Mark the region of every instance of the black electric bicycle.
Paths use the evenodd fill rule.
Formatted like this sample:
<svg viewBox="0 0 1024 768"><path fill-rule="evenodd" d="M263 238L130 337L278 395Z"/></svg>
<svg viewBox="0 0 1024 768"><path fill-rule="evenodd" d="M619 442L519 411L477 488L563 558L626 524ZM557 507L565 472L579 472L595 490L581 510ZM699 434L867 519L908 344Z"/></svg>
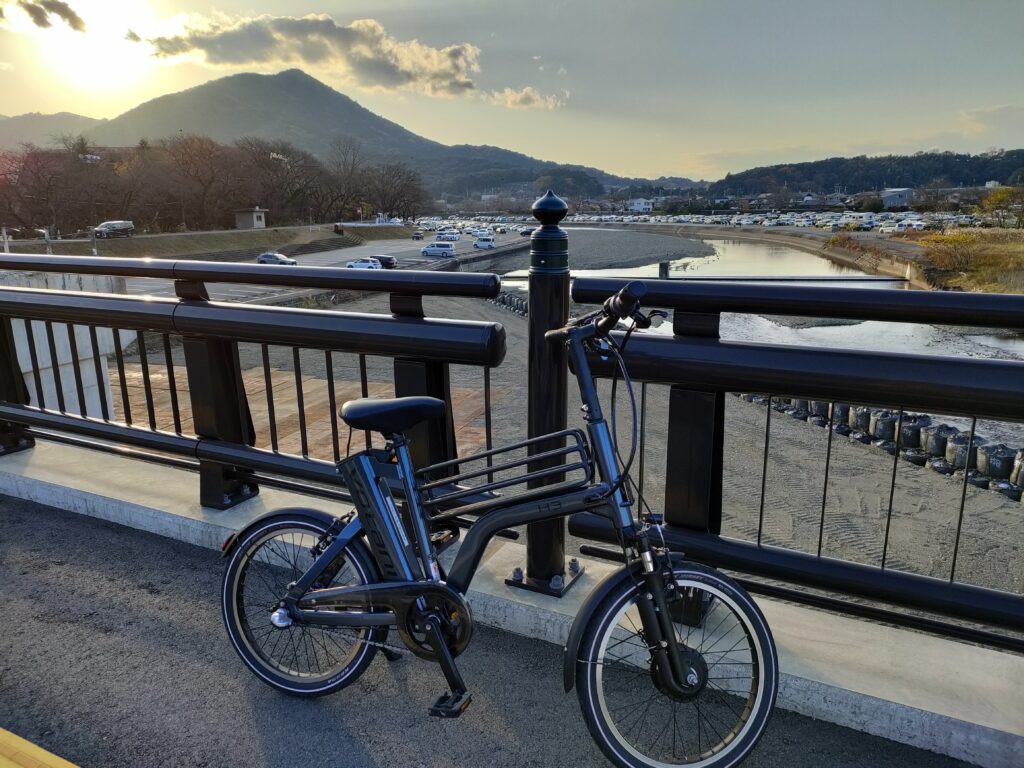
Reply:
<svg viewBox="0 0 1024 768"><path fill-rule="evenodd" d="M609 333L621 321L632 320L633 328L651 324L639 307L645 286L635 281L607 300L601 309L547 334L552 343L565 343L581 394L587 435L573 429L518 444L532 455L517 464L527 466L526 480L556 472L554 484L505 498L492 492L505 483L492 483L482 491L464 488L465 479L493 474L496 467L458 472L473 456L415 472L404 433L422 421L444 415L444 401L423 397L349 401L340 412L350 428L382 432L388 441L386 449L361 452L338 463L357 512L341 519L310 509L271 512L228 539L223 548L227 563L222 590L223 618L232 643L247 666L264 682L290 695L315 696L336 692L356 680L381 648L391 655L398 647L439 663L450 691L428 708L431 715L457 718L470 703L470 694L454 660L470 643L474 619L465 595L489 540L502 529L592 510L614 521L628 564L597 585L575 618L565 650L564 683L567 692L576 686L586 725L610 762L622 767L686 765L720 768L737 765L753 748L766 727L778 689L777 651L764 617L745 591L723 574L654 545L660 530L657 515L633 510L641 500L629 478L629 462L622 462L590 373L586 352L596 350L615 358L631 399L633 390L616 341ZM446 574L438 563L437 550L447 537L442 522L468 512L478 513ZM584 468L583 481L559 481L572 466ZM387 643L389 630L397 632L401 645Z"/></svg>

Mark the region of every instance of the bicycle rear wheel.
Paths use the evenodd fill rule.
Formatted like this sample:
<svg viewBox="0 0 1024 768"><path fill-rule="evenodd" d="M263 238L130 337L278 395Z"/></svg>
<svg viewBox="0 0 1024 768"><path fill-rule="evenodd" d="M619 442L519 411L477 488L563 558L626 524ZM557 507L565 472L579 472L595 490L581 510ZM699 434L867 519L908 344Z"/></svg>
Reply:
<svg viewBox="0 0 1024 768"><path fill-rule="evenodd" d="M673 565L677 590L669 605L678 644L697 652L706 668L706 683L684 699L661 690L635 604L644 587L626 579L599 607L584 634L576 670L578 696L589 730L608 758L620 768L660 768L683 765L704 768L726 768L736 765L748 755L762 734L775 701L778 685L778 666L774 643L762 614L743 589L715 570L679 561Z"/></svg>
<svg viewBox="0 0 1024 768"><path fill-rule="evenodd" d="M301 696L317 696L332 693L353 682L368 666L387 634L384 628L333 627L296 623L286 628L277 628L269 620L289 586L312 566L314 559L310 551L327 528L322 520L299 514L286 514L269 518L246 536L233 551L225 570L222 592L222 609L225 626L236 651L248 667L264 682L285 693ZM322 587L366 584L380 581L378 572L363 543L355 539L349 544L316 586Z"/></svg>

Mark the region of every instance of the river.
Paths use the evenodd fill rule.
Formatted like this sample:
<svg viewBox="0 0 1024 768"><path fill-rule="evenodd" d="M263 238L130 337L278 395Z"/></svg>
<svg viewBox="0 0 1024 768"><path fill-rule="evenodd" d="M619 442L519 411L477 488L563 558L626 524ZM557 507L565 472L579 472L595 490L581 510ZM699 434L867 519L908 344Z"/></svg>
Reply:
<svg viewBox="0 0 1024 768"><path fill-rule="evenodd" d="M908 324L873 321L808 320L724 313L721 324L721 337L726 340L883 351L959 357L1024 360L1024 338L1012 333L988 329ZM906 283L874 280L858 270L809 253L785 246L744 241L705 238L704 242L715 250L713 255L688 257L627 268L590 270L573 270L573 275L612 276L636 278L674 278L745 277L796 278L796 284L836 285L840 277L842 286L878 290L906 289ZM1017 444L1024 442L1020 424L986 423L983 428L989 437ZM507 287L525 290L526 270L517 270L504 276ZM961 419L950 418L950 422L962 428L970 425ZM671 333L671 326L667 322L654 332Z"/></svg>

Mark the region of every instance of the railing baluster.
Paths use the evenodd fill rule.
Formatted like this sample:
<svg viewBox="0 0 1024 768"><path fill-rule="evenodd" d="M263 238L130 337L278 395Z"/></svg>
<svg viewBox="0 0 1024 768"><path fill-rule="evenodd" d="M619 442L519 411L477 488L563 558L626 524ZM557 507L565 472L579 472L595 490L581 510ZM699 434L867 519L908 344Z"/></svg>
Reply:
<svg viewBox="0 0 1024 768"><path fill-rule="evenodd" d="M361 391L361 397L365 398L368 397L368 382L366 362L366 354L359 354L360 385ZM372 438L370 430L364 430L366 449L370 449L372 444L371 441Z"/></svg>
<svg viewBox="0 0 1024 768"><path fill-rule="evenodd" d="M47 320L45 323L49 355L50 353L51 370L54 381L58 405L58 409L62 414L66 413L66 409L59 359L57 353L52 321Z"/></svg>
<svg viewBox="0 0 1024 768"><path fill-rule="evenodd" d="M491 392L491 384L490 367L485 366L483 370L484 383L485 431L485 450L490 452L493 448L493 434ZM486 461L488 468L493 468L493 457L488 454ZM488 482L493 482L493 472L488 472Z"/></svg>
<svg viewBox="0 0 1024 768"><path fill-rule="evenodd" d="M637 493L639 497L643 498L644 481L646 424L647 394L648 383L644 381L641 385L641 402L640 406L639 467L638 466L639 479Z"/></svg>
<svg viewBox="0 0 1024 768"><path fill-rule="evenodd" d="M949 579L950 583L954 582L958 557L959 545L962 529L966 499L967 481L967 474L970 468L970 458L974 444L975 434L977 422L977 416L972 417L972 423L965 461L963 477L963 486L961 492L961 499L954 545L953 557L951 566Z"/></svg>
<svg viewBox="0 0 1024 768"><path fill-rule="evenodd" d="M268 413L268 417L271 447L274 452L278 452L278 439L273 390L273 384L270 365L268 345L264 343L261 347L262 358Z"/></svg>
<svg viewBox="0 0 1024 768"><path fill-rule="evenodd" d="M826 458L822 490L822 498L817 552L817 556L821 557L823 546L823 534L827 500L827 493L833 436L835 402L830 402L828 419L826 425L828 432Z"/></svg>
<svg viewBox="0 0 1024 768"><path fill-rule="evenodd" d="M105 422L110 420L110 416L108 404L106 396L106 383L107 377L106 366L101 363L96 326L89 325L88 328L93 357L95 378L97 389L97 394L100 404L102 418Z"/></svg>
<svg viewBox="0 0 1024 768"><path fill-rule="evenodd" d="M772 408L773 395L769 394L766 412L766 421L764 447L760 500L757 539L757 544L760 545L762 540L766 487L768 459L770 444L770 427Z"/></svg>
<svg viewBox="0 0 1024 768"><path fill-rule="evenodd" d="M66 323L66 327L68 335L72 368L75 384L78 403L79 414L83 416L88 416L87 408L85 398L84 385L81 372L75 328L74 324Z"/></svg>
<svg viewBox="0 0 1024 768"><path fill-rule="evenodd" d="M133 424L131 405L127 385L124 360L123 356L121 335L119 329L113 328L112 330L115 348L115 356L118 373L119 383L121 391L122 405L126 424L130 426Z"/></svg>
<svg viewBox="0 0 1024 768"><path fill-rule="evenodd" d="M172 355L170 340L170 334L162 334L165 362L168 378L168 386L171 403L173 421L175 432L180 435L182 432L178 399L176 386L175 371Z"/></svg>
<svg viewBox="0 0 1024 768"><path fill-rule="evenodd" d="M152 392L148 359L144 334L143 330L137 330L136 333L141 365L142 378L150 429L156 430L156 422L155 409Z"/></svg>
<svg viewBox="0 0 1024 768"><path fill-rule="evenodd" d="M339 428L338 423L338 411L337 407L333 365L333 358L331 350L325 350L325 359L328 387L329 415L331 427L333 457L336 464L340 461Z"/></svg>
<svg viewBox="0 0 1024 768"><path fill-rule="evenodd" d="M23 320L26 331L26 339L28 344L33 377L37 398L36 406L42 410L46 409L44 393L40 371L32 320Z"/></svg>
<svg viewBox="0 0 1024 768"><path fill-rule="evenodd" d="M293 347L293 361L296 391L297 406L300 431L301 454L304 458L308 456L308 444L302 382L300 353L298 347Z"/></svg>
<svg viewBox="0 0 1024 768"><path fill-rule="evenodd" d="M887 551L890 532L893 506L895 488L899 457L899 440L901 433L904 410L901 406L895 430L896 444L893 459L893 464L889 496L889 500L883 544L883 549L881 567L884 571L887 561Z"/></svg>

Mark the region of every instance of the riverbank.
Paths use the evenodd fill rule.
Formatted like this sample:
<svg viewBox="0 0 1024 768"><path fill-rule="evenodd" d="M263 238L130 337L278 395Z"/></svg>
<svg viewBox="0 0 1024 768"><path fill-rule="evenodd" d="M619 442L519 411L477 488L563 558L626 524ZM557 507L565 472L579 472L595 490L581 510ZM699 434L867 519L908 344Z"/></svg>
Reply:
<svg viewBox="0 0 1024 768"><path fill-rule="evenodd" d="M937 270L930 262L924 249L915 242L891 239L872 233L845 233L838 239L825 232L813 230L804 232L786 231L782 232L756 227L725 227L640 225L639 231L645 232L654 231L700 241L705 238L737 240L784 246L810 253L838 264L859 270L867 274L897 277L907 280L913 287L923 289L945 289Z"/></svg>

